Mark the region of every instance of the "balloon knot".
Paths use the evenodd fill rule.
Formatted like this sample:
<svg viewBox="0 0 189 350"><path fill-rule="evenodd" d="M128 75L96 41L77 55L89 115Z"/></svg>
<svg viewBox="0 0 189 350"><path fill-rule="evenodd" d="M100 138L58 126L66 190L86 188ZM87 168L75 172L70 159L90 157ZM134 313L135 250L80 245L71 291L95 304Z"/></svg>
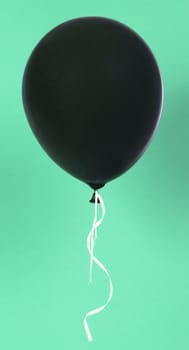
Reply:
<svg viewBox="0 0 189 350"><path fill-rule="evenodd" d="M95 190L94 192L91 199L90 198L90 203L95 203ZM98 197L97 203L100 203L100 201Z"/></svg>

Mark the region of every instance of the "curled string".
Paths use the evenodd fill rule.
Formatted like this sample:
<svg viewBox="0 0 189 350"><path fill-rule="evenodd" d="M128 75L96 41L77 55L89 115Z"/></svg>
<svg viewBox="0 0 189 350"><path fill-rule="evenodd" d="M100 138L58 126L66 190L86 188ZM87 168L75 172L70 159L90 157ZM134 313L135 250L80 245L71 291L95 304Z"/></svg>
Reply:
<svg viewBox="0 0 189 350"><path fill-rule="evenodd" d="M94 214L94 218L92 228L88 235L87 240L87 248L89 252L90 256L90 272L89 281L92 282L92 272L93 262L96 263L107 276L109 280L109 295L107 300L105 304L101 306L86 313L85 317L83 321L85 331L87 335L89 341L92 341L92 336L88 325L87 318L91 316L100 312L107 307L112 298L113 292L113 287L111 278L106 268L94 255L94 249L95 241L97 238L97 227L100 226L104 218L105 214L105 206L102 198L96 190L95 193L95 197ZM97 221L98 207L98 201L100 202L102 214L101 218Z"/></svg>

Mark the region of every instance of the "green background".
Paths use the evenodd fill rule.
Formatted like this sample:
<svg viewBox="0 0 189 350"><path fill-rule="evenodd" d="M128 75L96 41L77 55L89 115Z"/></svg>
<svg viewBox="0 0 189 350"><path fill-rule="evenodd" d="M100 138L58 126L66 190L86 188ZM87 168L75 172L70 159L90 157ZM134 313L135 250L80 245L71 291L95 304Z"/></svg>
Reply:
<svg viewBox="0 0 189 350"><path fill-rule="evenodd" d="M189 90L189 49L188 38L189 30L188 19L189 5L188 0L176 1L128 0L63 1L35 0L31 1L9 0L0 3L0 114L0 295L0 350L94 349L167 350L189 349L189 343L189 140L188 136L189 122L188 94ZM85 244L87 235L93 219L93 207L88 201L91 195L90 188L62 171L42 150L31 131L24 114L21 97L21 85L24 68L32 49L46 33L61 22L76 17L93 15L113 18L130 26L142 36L155 54L163 76L165 92L164 108L160 125L150 146L140 160L126 174L111 182L101 192L107 208L106 218L99 231L96 254L104 263L111 274L114 286L114 296L108 309L88 320L95 341L88 343L82 322L85 312L104 303L108 294L108 282L103 273L95 266L92 285L88 283L89 259Z"/></svg>

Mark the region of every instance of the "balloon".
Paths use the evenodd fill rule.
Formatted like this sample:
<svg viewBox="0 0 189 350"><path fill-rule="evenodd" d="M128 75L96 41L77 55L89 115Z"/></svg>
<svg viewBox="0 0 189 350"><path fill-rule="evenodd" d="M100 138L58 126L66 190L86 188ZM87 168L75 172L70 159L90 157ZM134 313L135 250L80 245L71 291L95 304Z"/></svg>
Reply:
<svg viewBox="0 0 189 350"><path fill-rule="evenodd" d="M23 101L26 114L31 127L40 144L51 158L67 172L88 184L94 189L98 189L125 172L136 162L143 153L148 145L157 126L160 117L162 105L162 82L159 68L151 51L141 37L125 25L112 19L100 17L83 17L67 21L50 31L38 44L33 51L26 66L23 79Z"/></svg>

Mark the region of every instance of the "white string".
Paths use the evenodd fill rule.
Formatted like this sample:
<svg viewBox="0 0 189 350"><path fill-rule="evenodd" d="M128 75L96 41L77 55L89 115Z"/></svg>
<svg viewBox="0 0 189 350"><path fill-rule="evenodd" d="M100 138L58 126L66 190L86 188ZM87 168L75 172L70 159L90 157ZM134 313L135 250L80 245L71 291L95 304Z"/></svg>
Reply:
<svg viewBox="0 0 189 350"><path fill-rule="evenodd" d="M109 280L109 295L107 300L105 304L101 306L86 313L85 317L83 321L85 331L87 335L89 341L92 341L92 336L88 325L87 318L91 316L100 312L107 307L112 298L113 292L113 288L112 281L110 275L105 267L94 255L94 249L95 241L97 238L97 227L100 226L104 218L105 214L105 206L102 198L99 193L95 190L95 199L94 214L94 218L92 228L88 235L87 240L87 248L89 252L90 256L90 272L89 281L92 282L92 272L93 262L101 268L107 276ZM102 214L101 218L97 221L98 202L99 201L101 206Z"/></svg>

